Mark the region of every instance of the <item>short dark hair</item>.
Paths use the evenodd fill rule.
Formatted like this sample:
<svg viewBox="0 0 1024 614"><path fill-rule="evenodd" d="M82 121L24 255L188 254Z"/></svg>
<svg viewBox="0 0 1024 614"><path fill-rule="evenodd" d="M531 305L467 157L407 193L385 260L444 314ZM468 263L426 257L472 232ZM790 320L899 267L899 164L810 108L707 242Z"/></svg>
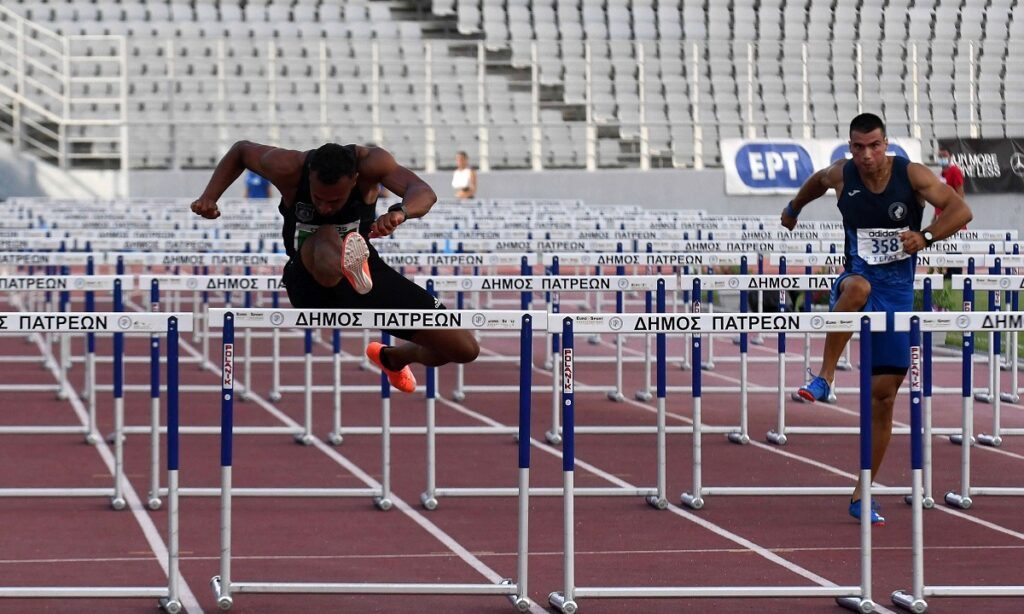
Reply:
<svg viewBox="0 0 1024 614"><path fill-rule="evenodd" d="M464 150L460 150L456 152L457 157L458 156L460 155L468 159L469 158L468 153Z"/></svg>
<svg viewBox="0 0 1024 614"><path fill-rule="evenodd" d="M310 161L310 171L316 173L318 180L327 185L333 185L342 177L350 177L355 175L357 170L356 157L351 149L335 143L328 143L315 150Z"/></svg>
<svg viewBox="0 0 1024 614"><path fill-rule="evenodd" d="M863 113L854 117L850 124L850 133L857 132L864 134L869 133L876 129L880 129L884 138L886 135L886 130L885 125L881 118L876 115L869 113Z"/></svg>

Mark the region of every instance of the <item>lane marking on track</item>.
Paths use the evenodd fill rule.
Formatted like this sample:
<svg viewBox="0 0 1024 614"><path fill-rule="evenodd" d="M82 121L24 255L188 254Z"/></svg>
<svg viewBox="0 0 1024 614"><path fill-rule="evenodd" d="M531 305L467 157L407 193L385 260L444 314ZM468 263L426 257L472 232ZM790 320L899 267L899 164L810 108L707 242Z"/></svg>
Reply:
<svg viewBox="0 0 1024 614"><path fill-rule="evenodd" d="M160 534L127 476L123 485L123 493L128 508L139 525L158 562L166 577L169 572L167 547ZM179 575L179 596L184 612L202 612L203 610L185 579ZM88 413L74 385L66 387L68 392L68 400L83 426L88 425ZM39 335L33 335L35 342L47 364L47 368L57 381L61 380L56 361ZM109 471L109 477L113 477L115 469L115 461L113 453L103 437L99 437L95 447Z"/></svg>

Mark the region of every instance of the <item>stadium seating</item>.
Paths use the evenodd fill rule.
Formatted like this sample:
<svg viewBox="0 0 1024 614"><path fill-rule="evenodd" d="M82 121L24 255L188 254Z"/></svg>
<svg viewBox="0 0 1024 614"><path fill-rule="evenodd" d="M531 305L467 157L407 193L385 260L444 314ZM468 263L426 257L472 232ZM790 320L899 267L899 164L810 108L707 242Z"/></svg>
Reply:
<svg viewBox="0 0 1024 614"><path fill-rule="evenodd" d="M1010 103L1024 91L1022 72L1007 69L1023 56L1024 17L1015 15L1018 0L860 0L844 2L777 0L445 0L404 2L424 9L410 18L400 2L363 0L11 0L3 4L34 23L67 35L126 35L131 163L143 167L208 167L231 141L242 137L306 149L325 139L378 143L395 151L401 161L414 167L451 168L456 149L486 153L491 168L580 167L588 163L588 141L599 167L638 166L644 152L654 165L690 166L698 144L706 165L718 164L718 139L733 137L835 137L858 108L882 111L895 134L918 133L927 143L937 135L968 134L991 137L1020 133L1024 110ZM117 63L99 59L110 40L81 38L82 56L73 65L74 96L116 95ZM72 110L77 118L117 117L120 104L94 103ZM82 147L110 144L112 132L96 127L77 131ZM424 34L441 24L449 35L442 41ZM0 70L0 82L11 86L17 80L10 70Z"/></svg>

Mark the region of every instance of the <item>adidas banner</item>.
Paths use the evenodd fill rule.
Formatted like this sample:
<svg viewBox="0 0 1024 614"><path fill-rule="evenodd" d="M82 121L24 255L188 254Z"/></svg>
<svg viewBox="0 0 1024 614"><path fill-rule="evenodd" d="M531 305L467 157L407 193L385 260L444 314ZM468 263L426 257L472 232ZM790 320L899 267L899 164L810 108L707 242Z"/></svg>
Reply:
<svg viewBox="0 0 1024 614"><path fill-rule="evenodd" d="M964 176L966 193L991 193L1024 192L1024 139L978 139L938 138L939 146L950 150L952 162L962 170Z"/></svg>
<svg viewBox="0 0 1024 614"><path fill-rule="evenodd" d="M803 183L816 171L844 157L849 157L848 142L840 139L757 139L753 140L737 139L726 139L720 142L721 153L725 172L726 194L734 195L795 194ZM921 161L921 145L918 139L889 137L889 155L898 155L914 161Z"/></svg>

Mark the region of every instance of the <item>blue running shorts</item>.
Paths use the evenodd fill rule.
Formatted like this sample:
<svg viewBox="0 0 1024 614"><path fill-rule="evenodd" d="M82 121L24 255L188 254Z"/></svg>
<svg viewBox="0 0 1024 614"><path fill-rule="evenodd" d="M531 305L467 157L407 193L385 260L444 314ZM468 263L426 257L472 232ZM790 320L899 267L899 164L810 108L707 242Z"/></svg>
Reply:
<svg viewBox="0 0 1024 614"><path fill-rule="evenodd" d="M871 291L867 302L862 311L870 311L887 312L886 320L889 331L880 333L872 333L872 374L904 374L909 367L909 332L890 332L894 325L894 312L913 310L914 293L911 285L896 287L874 283L869 275L848 272L844 272L836 280L832 287L830 297L830 310L833 309L839 297L839 289L843 281L851 275L861 275L871 284Z"/></svg>

